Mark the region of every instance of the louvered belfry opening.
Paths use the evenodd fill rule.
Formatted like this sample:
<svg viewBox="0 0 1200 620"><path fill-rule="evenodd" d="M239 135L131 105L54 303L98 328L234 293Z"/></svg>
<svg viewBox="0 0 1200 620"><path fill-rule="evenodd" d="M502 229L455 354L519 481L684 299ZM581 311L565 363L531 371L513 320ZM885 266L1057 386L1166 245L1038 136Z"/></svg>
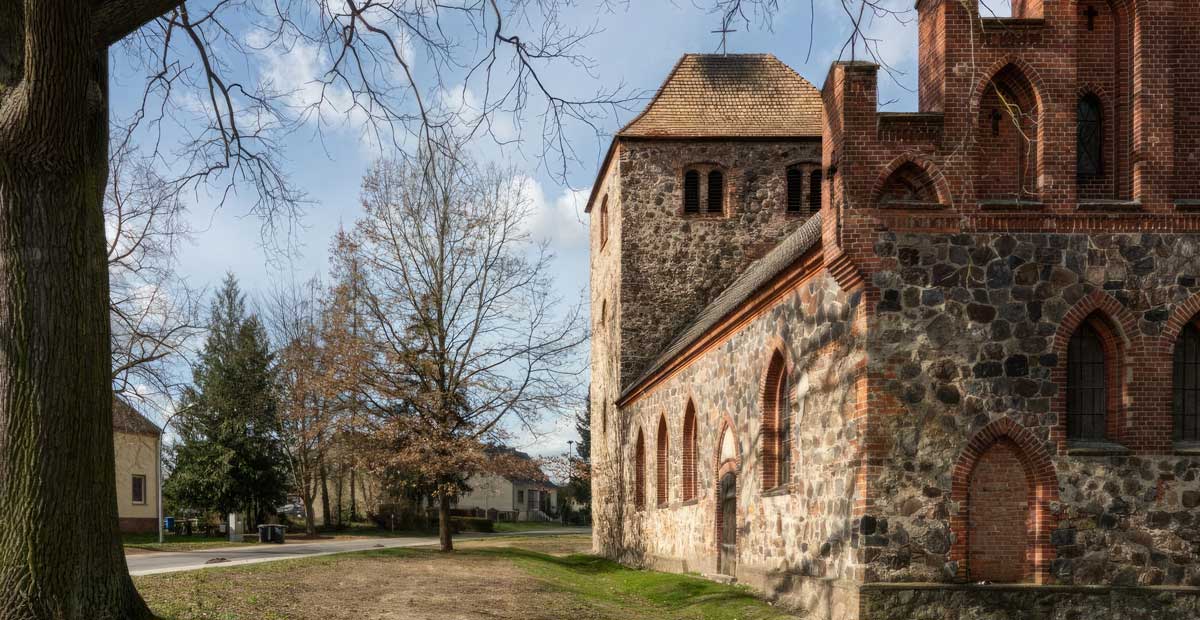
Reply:
<svg viewBox="0 0 1200 620"><path fill-rule="evenodd" d="M707 199L707 212L710 214L719 214L724 212L724 180L723 173L717 169L709 172L708 176Z"/></svg>
<svg viewBox="0 0 1200 620"><path fill-rule="evenodd" d="M692 170L688 170L684 176L684 213L689 214L698 214L700 211L700 176L698 171Z"/></svg>

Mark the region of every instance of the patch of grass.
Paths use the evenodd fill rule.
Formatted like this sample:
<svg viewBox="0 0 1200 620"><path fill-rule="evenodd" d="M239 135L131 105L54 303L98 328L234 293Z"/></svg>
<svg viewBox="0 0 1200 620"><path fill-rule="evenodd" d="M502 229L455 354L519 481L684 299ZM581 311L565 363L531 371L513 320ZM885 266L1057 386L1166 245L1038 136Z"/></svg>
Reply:
<svg viewBox="0 0 1200 620"><path fill-rule="evenodd" d="M472 553L501 555L515 562L518 566L559 589L603 606L616 608L629 615L621 617L641 618L641 612L646 618L724 620L735 618L741 620L766 620L792 618L755 597L747 587L721 585L695 576L632 569L598 556L581 554L558 557L518 548L476 550Z"/></svg>
<svg viewBox="0 0 1200 620"><path fill-rule="evenodd" d="M507 521L499 521L494 524L495 532L504 533L551 530L567 529L581 531L585 531L585 528L570 526L565 526L558 523L519 521L515 522Z"/></svg>

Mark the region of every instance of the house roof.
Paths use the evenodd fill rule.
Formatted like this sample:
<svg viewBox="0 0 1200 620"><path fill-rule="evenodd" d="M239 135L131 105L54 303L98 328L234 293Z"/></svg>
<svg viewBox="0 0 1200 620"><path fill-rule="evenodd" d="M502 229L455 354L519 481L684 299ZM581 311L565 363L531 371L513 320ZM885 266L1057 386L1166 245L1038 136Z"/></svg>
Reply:
<svg viewBox="0 0 1200 620"><path fill-rule="evenodd" d="M738 308L782 272L819 244L822 237L821 216L818 212L783 240L762 258L754 262L686 326L636 381L632 382L619 396L622 400L629 396L651 377L708 332L723 319Z"/></svg>
<svg viewBox="0 0 1200 620"><path fill-rule="evenodd" d="M124 399L114 395L113 400L113 426L114 432L130 434L158 436L161 432L160 428L139 412Z"/></svg>
<svg viewBox="0 0 1200 620"><path fill-rule="evenodd" d="M618 137L821 137L823 101L817 88L771 54L686 54L679 61L645 110L617 133Z"/></svg>

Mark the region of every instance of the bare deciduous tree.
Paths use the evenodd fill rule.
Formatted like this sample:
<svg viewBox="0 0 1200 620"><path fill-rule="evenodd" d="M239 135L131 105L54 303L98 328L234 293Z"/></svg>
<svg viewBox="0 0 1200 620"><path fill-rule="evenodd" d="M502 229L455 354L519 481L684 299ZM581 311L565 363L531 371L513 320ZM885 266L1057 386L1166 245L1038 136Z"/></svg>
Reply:
<svg viewBox="0 0 1200 620"><path fill-rule="evenodd" d="M449 519L450 504L468 477L487 466L486 444L502 440L507 431L521 426L532 430L541 416L570 407L578 390L581 369L576 351L585 338L579 307L563 308L547 271L552 257L545 246L533 243L524 228L530 205L516 179L506 171L478 167L464 158L433 155L416 162L380 160L366 176L363 187L365 215L353 232L363 273L363 299L374 348L365 397L379 421L378 436L393 449L387 465L408 471L430 483L438 503L442 550L452 550Z"/></svg>
<svg viewBox="0 0 1200 620"><path fill-rule="evenodd" d="M110 160L110 177L104 203L110 285L109 299L112 333L113 393L127 397L170 397L186 379L179 376L179 358L184 357L193 338L202 331L203 322L199 315L199 295L179 277L177 255L178 245L190 235L185 218L185 208L176 191L149 163L137 157L128 141L115 144Z"/></svg>

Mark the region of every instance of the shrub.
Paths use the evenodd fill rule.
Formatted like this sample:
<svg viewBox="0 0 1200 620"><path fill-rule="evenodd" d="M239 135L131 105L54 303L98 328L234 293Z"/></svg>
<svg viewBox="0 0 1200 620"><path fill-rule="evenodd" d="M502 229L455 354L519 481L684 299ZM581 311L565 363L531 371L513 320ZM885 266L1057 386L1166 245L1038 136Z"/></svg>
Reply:
<svg viewBox="0 0 1200 620"><path fill-rule="evenodd" d="M452 528L456 531L491 533L495 531L494 523L486 518L472 517L451 517Z"/></svg>

